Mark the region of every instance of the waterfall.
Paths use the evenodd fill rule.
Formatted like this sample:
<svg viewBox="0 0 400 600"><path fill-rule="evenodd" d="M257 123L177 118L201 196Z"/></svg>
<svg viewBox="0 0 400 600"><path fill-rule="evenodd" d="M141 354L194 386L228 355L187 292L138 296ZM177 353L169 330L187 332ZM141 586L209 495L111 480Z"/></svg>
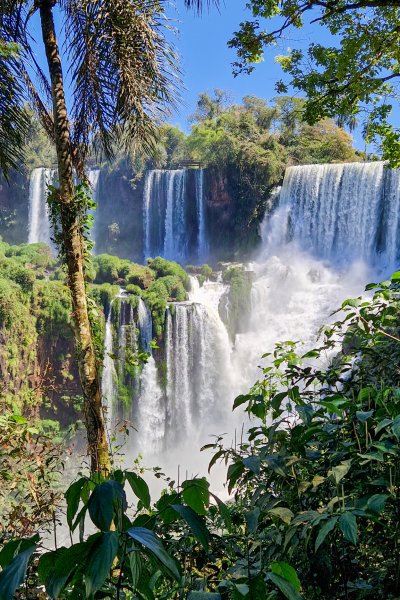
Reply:
<svg viewBox="0 0 400 600"><path fill-rule="evenodd" d="M354 260L363 260L372 265L379 264L384 267L393 266L398 257L400 236L399 225L400 203L400 171L387 169L383 162L367 162L326 165L314 165L291 167L287 169L280 196L280 206L276 218L281 220L280 226L274 225L275 241L282 245L291 240L297 241L304 249L308 249L316 256L344 264Z"/></svg>
<svg viewBox="0 0 400 600"><path fill-rule="evenodd" d="M29 244L41 242L45 243L51 246L51 231L47 203L47 190L48 186L54 184L54 180L56 172L54 169L40 167L33 170L30 177L29 198L29 216L28 239Z"/></svg>
<svg viewBox="0 0 400 600"><path fill-rule="evenodd" d="M105 412L109 430L110 430L114 423L113 414L116 397L117 388L116 384L117 376L113 355L113 341L112 318L112 306L114 299L111 302L105 326L104 351L103 371L101 384L102 402Z"/></svg>
<svg viewBox="0 0 400 600"><path fill-rule="evenodd" d="M143 204L144 258L153 257L160 255L169 260L174 260L185 264L188 260L199 261L204 261L208 253L208 246L206 230L206 217L203 179L204 179L203 169L193 170L178 169L174 170L151 170L147 172L144 185ZM195 191L192 195L192 186ZM193 174L194 180L189 176Z"/></svg>
<svg viewBox="0 0 400 600"><path fill-rule="evenodd" d="M204 262L208 255L208 242L206 237L205 214L204 178L204 170L199 168L196 172L196 206L197 210L198 232L198 256L197 256L199 263Z"/></svg>
<svg viewBox="0 0 400 600"><path fill-rule="evenodd" d="M230 365L231 347L226 329L212 303L207 305L194 302L174 303L173 310L167 311L166 338L167 381L167 411L166 444L172 446L187 439L195 440L200 439L211 426L216 427L221 426L229 413L230 395L235 378Z"/></svg>
<svg viewBox="0 0 400 600"><path fill-rule="evenodd" d="M98 188L100 173L100 169L89 169L88 172L88 179L90 186L92 194L92 198L95 203L97 208L98 200ZM94 210L90 211L90 213L94 219L91 234L91 238L93 242L93 247L92 251L95 256L96 252L96 221L95 217L96 211L96 207Z"/></svg>
<svg viewBox="0 0 400 600"><path fill-rule="evenodd" d="M152 318L150 311L147 306L141 298L139 298L138 307L138 322L140 333L142 348L144 351L148 351L151 349L150 344L153 338Z"/></svg>

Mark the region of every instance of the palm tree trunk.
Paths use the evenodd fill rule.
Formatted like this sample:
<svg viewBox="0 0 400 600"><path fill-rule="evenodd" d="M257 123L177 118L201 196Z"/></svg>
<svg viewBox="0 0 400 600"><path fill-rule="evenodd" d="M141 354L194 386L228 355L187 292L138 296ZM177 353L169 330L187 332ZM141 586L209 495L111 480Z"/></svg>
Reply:
<svg viewBox="0 0 400 600"><path fill-rule="evenodd" d="M56 148L58 161L60 214L65 258L68 270L68 282L72 297L74 325L80 376L84 399L84 414L92 472L109 472L110 466L106 431L103 413L97 363L93 343L88 312L83 266L83 243L79 221L75 213L74 199L73 160L61 64L54 24L53 9L56 0L39 0L42 33L50 75L53 103Z"/></svg>

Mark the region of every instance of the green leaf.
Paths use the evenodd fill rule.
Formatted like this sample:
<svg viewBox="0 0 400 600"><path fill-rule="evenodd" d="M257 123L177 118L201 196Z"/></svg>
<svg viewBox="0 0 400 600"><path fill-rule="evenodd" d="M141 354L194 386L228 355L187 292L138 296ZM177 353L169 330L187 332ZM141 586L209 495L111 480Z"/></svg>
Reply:
<svg viewBox="0 0 400 600"><path fill-rule="evenodd" d="M302 600L302 597L285 578L273 572L269 572L268 577L279 589L285 597L289 600Z"/></svg>
<svg viewBox="0 0 400 600"><path fill-rule="evenodd" d="M374 410L369 410L371 411L356 411L356 417L359 421L363 423L367 421L374 413Z"/></svg>
<svg viewBox="0 0 400 600"><path fill-rule="evenodd" d="M375 494L368 498L367 505L367 510L371 510L369 511L379 514L384 510L386 501L390 497L386 494Z"/></svg>
<svg viewBox="0 0 400 600"><path fill-rule="evenodd" d="M173 558L167 553L160 539L156 535L155 533L147 529L139 527L134 527L127 530L127 534L133 539L139 543L152 553L164 566L170 575L179 582L181 578L177 564Z"/></svg>
<svg viewBox="0 0 400 600"><path fill-rule="evenodd" d="M239 395L234 401L232 410L236 409L239 406L245 403L250 401L252 398L251 396L245 395Z"/></svg>
<svg viewBox="0 0 400 600"><path fill-rule="evenodd" d="M356 546L357 542L358 530L356 517L353 513L349 512L345 512L340 516L339 521L339 526L346 540L347 540Z"/></svg>
<svg viewBox="0 0 400 600"><path fill-rule="evenodd" d="M336 484L338 484L349 471L351 467L351 459L344 461L338 465L334 467L329 471L328 470L328 475L332 476Z"/></svg>
<svg viewBox="0 0 400 600"><path fill-rule="evenodd" d="M67 503L67 522L69 527L72 527L73 520L78 510L79 505L81 497L81 492L83 487L86 482L86 478L81 478L73 483L67 490L65 494L65 498Z"/></svg>
<svg viewBox="0 0 400 600"><path fill-rule="evenodd" d="M398 415L394 420L393 422L392 429L394 435L399 439L400 437L400 415Z"/></svg>
<svg viewBox="0 0 400 600"><path fill-rule="evenodd" d="M395 271L391 276L391 281L395 282L400 281L400 271Z"/></svg>
<svg viewBox="0 0 400 600"><path fill-rule="evenodd" d="M245 512L244 516L246 521L247 528L249 532L254 532L257 530L258 522L260 514L260 510L257 506L253 510Z"/></svg>
<svg viewBox="0 0 400 600"><path fill-rule="evenodd" d="M319 548L324 541L328 534L334 529L336 524L338 520L338 516L331 518L321 526L316 539L315 544L315 552L317 552Z"/></svg>
<svg viewBox="0 0 400 600"><path fill-rule="evenodd" d="M236 483L240 477L243 473L245 468L242 461L239 461L232 464L228 467L227 477L228 483L228 493L231 493Z"/></svg>
<svg viewBox="0 0 400 600"><path fill-rule="evenodd" d="M40 537L36 535L30 538L24 538L11 540L4 544L3 548L0 552L0 565L3 569L14 559L16 555L29 548L36 545L39 541Z"/></svg>
<svg viewBox="0 0 400 600"><path fill-rule="evenodd" d="M37 545L35 544L16 555L13 559L0 573L0 600L12 600L17 589L24 581L29 561Z"/></svg>
<svg viewBox="0 0 400 600"><path fill-rule="evenodd" d="M209 484L206 479L200 478L199 479L187 480L182 483L182 495L184 502L197 513L205 516L207 512L206 508L209 504Z"/></svg>
<svg viewBox="0 0 400 600"><path fill-rule="evenodd" d="M142 560L139 551L135 548L129 552L128 557L129 564L131 577L131 583L133 588L135 589L139 581L140 576L142 569Z"/></svg>
<svg viewBox="0 0 400 600"><path fill-rule="evenodd" d="M125 474L126 478L132 489L132 490L142 503L145 508L150 509L150 504L151 500L148 486L144 479L135 473L131 472L126 472Z"/></svg>
<svg viewBox="0 0 400 600"><path fill-rule="evenodd" d="M89 597L102 587L109 574L118 549L118 533L114 531L112 532L103 532L96 539L92 546L86 562L84 572L86 592L87 597Z"/></svg>
<svg viewBox="0 0 400 600"><path fill-rule="evenodd" d="M231 515L229 509L226 504L222 501L215 495L210 492L210 494L214 499L217 504L219 512L224 521L226 527L229 532L230 532L232 528L232 524Z"/></svg>
<svg viewBox="0 0 400 600"><path fill-rule="evenodd" d="M72 573L76 570L79 565L85 564L86 556L90 549L91 543L85 542L75 544L69 548L62 547L53 552L47 553L54 556L43 555L39 561L39 565L42 576L46 577L45 584L46 590L51 599L57 599L60 595ZM41 565L41 560L45 560L45 564ZM49 563L52 559L52 564Z"/></svg>
<svg viewBox="0 0 400 600"><path fill-rule="evenodd" d="M299 592L301 588L301 584L296 572L294 568L289 564L285 562L273 562L270 566L272 572L282 577L288 581L292 586L296 592Z"/></svg>
<svg viewBox="0 0 400 600"><path fill-rule="evenodd" d="M206 551L208 551L210 536L207 528L205 524L201 518L189 507L177 504L171 506L188 524L192 530L196 538L202 545Z"/></svg>
<svg viewBox="0 0 400 600"><path fill-rule="evenodd" d="M100 530L105 531L109 530L115 513L118 513L118 509L126 509L126 498L124 490L120 483L110 480L96 486L89 499L88 506L90 516L93 522Z"/></svg>
<svg viewBox="0 0 400 600"><path fill-rule="evenodd" d="M242 462L243 462L244 466L251 471L256 474L260 474L260 469L261 461L260 456L253 455L247 456L249 457L244 458Z"/></svg>
<svg viewBox="0 0 400 600"><path fill-rule="evenodd" d="M278 517L284 522L288 524L290 524L290 523L294 516L293 512L289 509L284 507L277 507L270 509L268 512L273 515Z"/></svg>

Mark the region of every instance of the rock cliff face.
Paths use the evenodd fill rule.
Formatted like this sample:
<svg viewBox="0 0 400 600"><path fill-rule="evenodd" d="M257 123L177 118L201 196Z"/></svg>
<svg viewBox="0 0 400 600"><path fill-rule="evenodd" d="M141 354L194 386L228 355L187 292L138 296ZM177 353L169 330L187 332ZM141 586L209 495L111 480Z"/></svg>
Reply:
<svg viewBox="0 0 400 600"><path fill-rule="evenodd" d="M209 261L215 263L221 260L230 260L251 253L259 242L259 224L263 216L266 204L266 199L248 191L245 175L228 168L221 169L209 168L204 170L205 223L210 250ZM145 176L135 179L135 174L127 163L123 162L115 169L103 168L100 173L97 190L97 207L94 234L97 254L106 253L112 254L138 262L143 262L144 251L143 200L145 181ZM18 244L26 242L28 238L29 206L29 176L12 171L9 182L0 176L0 236L9 243ZM188 241L189 255L196 254L191 245L195 244L197 235L196 206L196 178L194 169L188 171L186 178L186 236Z"/></svg>
<svg viewBox="0 0 400 600"><path fill-rule="evenodd" d="M26 174L14 171L11 171L8 182L0 171L0 234L3 239L11 244L19 244L27 241L29 206L29 178Z"/></svg>

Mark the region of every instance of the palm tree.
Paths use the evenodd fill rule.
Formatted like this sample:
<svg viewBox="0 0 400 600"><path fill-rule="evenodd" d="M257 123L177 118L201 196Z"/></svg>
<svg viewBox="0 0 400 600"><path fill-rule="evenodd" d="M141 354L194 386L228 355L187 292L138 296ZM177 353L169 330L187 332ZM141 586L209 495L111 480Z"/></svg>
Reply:
<svg viewBox="0 0 400 600"><path fill-rule="evenodd" d="M93 342L85 287L84 268L85 243L83 237L82 209L73 180L73 168L84 179L84 164L94 137L107 157L111 157L115 139L124 139L149 152L155 142L158 121L165 115L166 108L175 100L178 80L176 55L162 33L165 20L162 0L0 0L0 167L6 172L17 163L28 124L21 102L24 95L28 97L49 137L53 140L57 151L59 188L53 203L53 212L61 232L61 246L68 273L68 280L73 306L73 317L80 376L84 400L84 414L92 472L108 471L110 465L97 362ZM47 59L49 78L36 61L28 28L30 20L35 13L39 15L42 37ZM63 16L65 28L65 52L61 58L54 20L54 10ZM62 60L68 67L72 83L72 107L68 114L65 93ZM184 0L185 6L200 9L201 0Z"/></svg>

